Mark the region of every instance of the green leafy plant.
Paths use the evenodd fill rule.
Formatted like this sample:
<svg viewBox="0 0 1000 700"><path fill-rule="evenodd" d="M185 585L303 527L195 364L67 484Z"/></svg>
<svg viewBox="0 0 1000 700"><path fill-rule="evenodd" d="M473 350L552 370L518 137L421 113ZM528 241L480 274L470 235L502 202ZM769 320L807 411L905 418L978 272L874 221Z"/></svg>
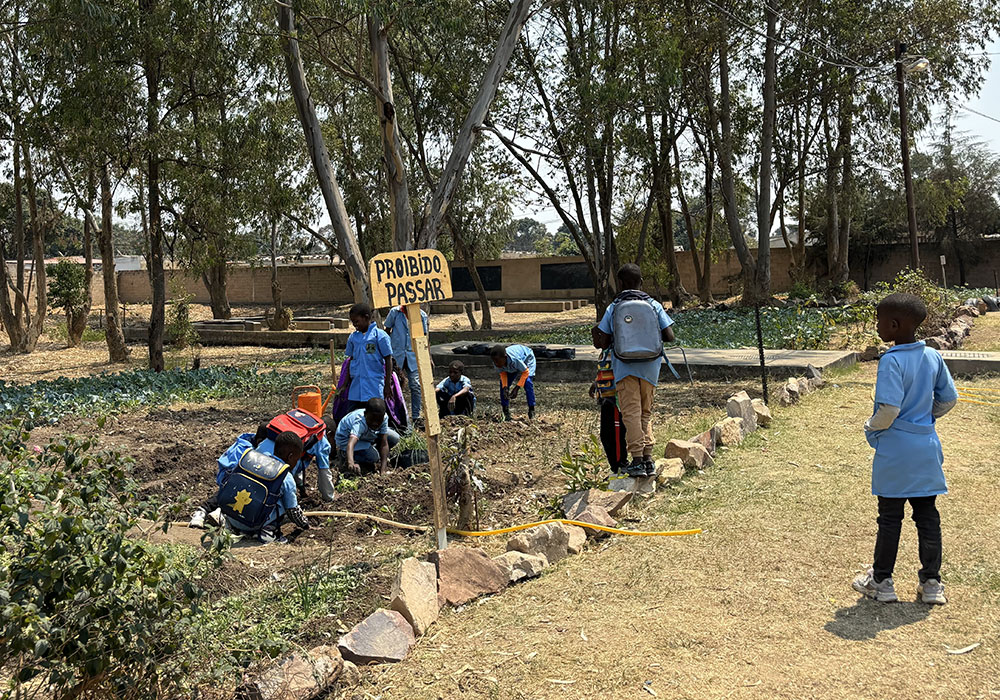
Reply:
<svg viewBox="0 0 1000 700"><path fill-rule="evenodd" d="M84 266L64 260L45 267L48 278L48 293L53 306L64 309L66 316L66 337L69 344L75 347L79 344L85 330L89 305L86 283L86 272Z"/></svg>
<svg viewBox="0 0 1000 700"><path fill-rule="evenodd" d="M862 295L862 301L870 317L879 301L890 294L897 293L906 293L915 295L921 298L927 306L928 316L917 330L917 338L929 337L936 334L941 327L949 323L954 309L963 302L966 297L958 290L942 288L928 278L923 271L906 268L897 274L896 278L890 283L879 283L872 291Z"/></svg>
<svg viewBox="0 0 1000 700"><path fill-rule="evenodd" d="M560 473L566 477L565 486L567 493L583 490L607 488L608 480L606 473L607 461L602 447L597 437L591 433L588 440L584 441L577 452L572 451L568 443L559 466Z"/></svg>
<svg viewBox="0 0 1000 700"><path fill-rule="evenodd" d="M458 428L444 446L442 452L448 495L457 497L459 508L458 529L471 529L478 520L478 500L475 493L486 491L482 478L485 474L485 468L481 462L472 456L475 439L479 429L474 423Z"/></svg>
<svg viewBox="0 0 1000 700"><path fill-rule="evenodd" d="M0 664L17 698L45 687L56 697L97 697L140 698L182 695L192 660L185 641L202 614L199 578L220 563L226 540L220 534L207 550L168 557L162 549L136 536L144 522L157 521L156 505L138 502L135 484L129 476L133 463L119 453L97 450L96 440L66 437L42 447L28 448L25 426L15 423L0 427L0 478L6 486L0 506L0 540L9 556L0 563Z"/></svg>

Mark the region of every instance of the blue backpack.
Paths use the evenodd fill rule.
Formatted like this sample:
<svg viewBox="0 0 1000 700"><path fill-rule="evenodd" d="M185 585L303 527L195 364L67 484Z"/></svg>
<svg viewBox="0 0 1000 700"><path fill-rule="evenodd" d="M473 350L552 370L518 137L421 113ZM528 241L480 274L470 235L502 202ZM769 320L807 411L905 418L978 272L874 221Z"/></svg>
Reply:
<svg viewBox="0 0 1000 700"><path fill-rule="evenodd" d="M237 465L222 483L218 495L218 501L224 515L254 530L264 525L277 505L284 479L291 467L275 457L252 449L246 449L240 458Z"/></svg>
<svg viewBox="0 0 1000 700"><path fill-rule="evenodd" d="M658 315L648 296L640 292L634 292L630 290L616 299L612 320L614 355L623 362L645 362L659 358L663 355L663 347Z"/></svg>

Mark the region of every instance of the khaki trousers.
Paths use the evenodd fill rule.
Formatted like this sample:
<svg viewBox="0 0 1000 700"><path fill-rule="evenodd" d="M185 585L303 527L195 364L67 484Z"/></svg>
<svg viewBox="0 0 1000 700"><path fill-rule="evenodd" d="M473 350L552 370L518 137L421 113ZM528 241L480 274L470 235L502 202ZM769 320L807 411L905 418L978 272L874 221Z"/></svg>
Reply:
<svg viewBox="0 0 1000 700"><path fill-rule="evenodd" d="M647 382L634 376L628 376L616 383L618 404L626 430L627 449L633 458L653 455L654 441L651 424L651 417L655 387Z"/></svg>

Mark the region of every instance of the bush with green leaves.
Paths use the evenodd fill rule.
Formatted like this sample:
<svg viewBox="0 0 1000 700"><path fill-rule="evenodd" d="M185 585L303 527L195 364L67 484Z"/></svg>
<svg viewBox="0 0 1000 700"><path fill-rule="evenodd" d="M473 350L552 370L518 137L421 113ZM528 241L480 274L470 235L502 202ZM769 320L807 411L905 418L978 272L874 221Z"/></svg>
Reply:
<svg viewBox="0 0 1000 700"><path fill-rule="evenodd" d="M86 271L84 266L64 260L45 267L48 278L48 295L53 306L64 309L66 316L66 335L68 343L72 346L78 346L86 329L86 316L89 300L86 285Z"/></svg>
<svg viewBox="0 0 1000 700"><path fill-rule="evenodd" d="M133 462L119 453L97 450L95 440L65 437L42 447L29 447L23 424L0 426L0 479L5 486L0 508L0 542L7 555L0 561L0 661L7 692L19 698L32 696L141 698L181 696L195 659L188 653L186 641L201 615L202 590L197 585L198 578L219 564L228 540L220 534L206 550L170 556L138 535L142 526L157 519L156 506L136 500L136 485L129 476Z"/></svg>
<svg viewBox="0 0 1000 700"><path fill-rule="evenodd" d="M560 473L566 478L565 487L567 493L592 489L605 489L609 483L606 471L607 461L603 448L595 435L591 434L588 439L583 442L579 452L572 451L568 443L559 466Z"/></svg>
<svg viewBox="0 0 1000 700"><path fill-rule="evenodd" d="M891 294L898 293L907 293L920 297L927 306L928 316L917 330L917 337L921 338L936 335L940 328L949 324L954 311L967 297L962 294L961 290L942 288L928 278L923 271L904 268L891 283L878 283L872 291L862 295L861 302L865 307L869 316L873 315L874 309L880 300Z"/></svg>
<svg viewBox="0 0 1000 700"><path fill-rule="evenodd" d="M274 371L260 372L251 367L216 367L194 370L173 369L157 373L146 369L76 378L61 378L41 381L26 385L11 384L0 380L0 422L22 417L28 427L55 422L67 415L84 413L93 417L107 416L140 406L163 405L178 401L202 401L235 397L271 396L288 392L302 379L299 374Z"/></svg>
<svg viewBox="0 0 1000 700"><path fill-rule="evenodd" d="M200 341L200 336L194 328L190 318L190 305L194 295L186 293L182 288L177 287L172 292L166 315L165 335L176 349L183 349L196 344Z"/></svg>

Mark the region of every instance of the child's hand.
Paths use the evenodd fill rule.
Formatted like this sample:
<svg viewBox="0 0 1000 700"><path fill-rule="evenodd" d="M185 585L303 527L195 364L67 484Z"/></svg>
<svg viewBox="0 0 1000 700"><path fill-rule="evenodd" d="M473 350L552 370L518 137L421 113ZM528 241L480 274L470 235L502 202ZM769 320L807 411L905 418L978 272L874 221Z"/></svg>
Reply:
<svg viewBox="0 0 1000 700"><path fill-rule="evenodd" d="M515 385L509 389L508 395L510 400L513 400L516 396L518 392L519 386L520 385Z"/></svg>
<svg viewBox="0 0 1000 700"><path fill-rule="evenodd" d="M593 382L590 387L589 390L589 398L594 399L596 395L597 389L597 383Z"/></svg>

